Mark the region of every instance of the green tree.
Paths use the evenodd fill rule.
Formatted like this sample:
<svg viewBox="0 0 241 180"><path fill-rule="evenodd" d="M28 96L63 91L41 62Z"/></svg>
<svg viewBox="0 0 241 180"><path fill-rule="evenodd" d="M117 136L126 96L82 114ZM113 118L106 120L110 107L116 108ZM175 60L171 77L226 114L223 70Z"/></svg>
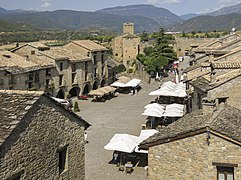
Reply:
<svg viewBox="0 0 241 180"><path fill-rule="evenodd" d="M144 49L144 54L141 54L137 56L137 59L142 63L145 65L147 72L152 73L152 72L156 72L160 70L169 64L173 63L173 61L177 59L176 54L173 49L173 47L169 45L169 41L173 39L173 37L165 34L163 29L160 29L159 31L152 34L152 37L154 37L156 41L155 45L152 47L148 47Z"/></svg>

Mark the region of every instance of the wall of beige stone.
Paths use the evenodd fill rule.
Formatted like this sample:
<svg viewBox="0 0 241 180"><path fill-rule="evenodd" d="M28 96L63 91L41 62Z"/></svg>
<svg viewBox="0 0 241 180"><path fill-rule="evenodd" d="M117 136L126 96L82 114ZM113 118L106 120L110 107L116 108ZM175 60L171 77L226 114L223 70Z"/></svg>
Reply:
<svg viewBox="0 0 241 180"><path fill-rule="evenodd" d="M208 92L208 96L213 98L222 97L230 97L227 100L227 104L236 108L241 109L240 91L241 85L241 76L238 77L223 84L216 88L211 90Z"/></svg>
<svg viewBox="0 0 241 180"><path fill-rule="evenodd" d="M113 53L113 55L116 61L121 62L123 58L122 59L123 54L122 43L122 36L119 36L114 38L113 37L111 45Z"/></svg>
<svg viewBox="0 0 241 180"><path fill-rule="evenodd" d="M70 120L69 114L61 108L54 104L47 97L41 97L41 99L37 101L33 109L30 109L24 120L24 123L17 127L5 144L1 147L0 162L0 179L5 179L10 177L22 170L24 171L24 179L58 179L62 176L65 176L65 179L78 179L83 180L85 175L85 167L84 163L85 159L84 136L84 128L80 121L78 125L74 120ZM57 150L66 145L68 145L68 170L64 173L60 175L58 166L59 158Z"/></svg>
<svg viewBox="0 0 241 180"><path fill-rule="evenodd" d="M140 43L140 38L123 38L123 64L127 67L129 66L128 61L133 60L135 60L137 55L138 55L138 47Z"/></svg>
<svg viewBox="0 0 241 180"><path fill-rule="evenodd" d="M214 135L210 134L210 145L207 144L207 133L202 134L187 138L152 147L149 149L148 160L149 165L148 174L148 179L151 180L163 179L180 180L180 179L185 180L217 180L217 171L216 166L212 165L212 162L227 163L232 163L240 165L236 168L234 168L235 178L233 179L240 180L241 178L241 150L240 146L236 145L218 137Z"/></svg>
<svg viewBox="0 0 241 180"><path fill-rule="evenodd" d="M191 50L191 45L199 45L199 46L206 43L211 42L216 39L212 38L188 38L180 37L176 37L176 44L174 45L174 49L177 53L177 56L183 56L185 52L185 50ZM180 48L180 52L179 50Z"/></svg>

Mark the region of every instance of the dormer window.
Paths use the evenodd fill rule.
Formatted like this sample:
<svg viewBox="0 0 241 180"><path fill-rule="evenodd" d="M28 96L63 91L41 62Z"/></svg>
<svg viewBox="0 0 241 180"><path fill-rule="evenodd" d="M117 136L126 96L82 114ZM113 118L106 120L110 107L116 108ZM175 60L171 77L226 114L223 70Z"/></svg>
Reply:
<svg viewBox="0 0 241 180"><path fill-rule="evenodd" d="M229 97L221 97L223 98L218 98L218 104L224 103L225 104L228 98Z"/></svg>

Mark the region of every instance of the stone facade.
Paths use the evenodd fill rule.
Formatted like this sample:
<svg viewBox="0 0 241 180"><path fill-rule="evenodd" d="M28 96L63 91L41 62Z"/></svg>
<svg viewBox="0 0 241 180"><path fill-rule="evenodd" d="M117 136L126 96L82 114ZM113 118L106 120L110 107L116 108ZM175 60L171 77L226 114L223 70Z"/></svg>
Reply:
<svg viewBox="0 0 241 180"><path fill-rule="evenodd" d="M52 95L60 98L64 98L69 94L72 96L77 96L83 94L87 94L91 89L95 89L106 85L110 82L112 83L113 77L109 81L108 77L107 56L107 49L104 47L94 42L88 40L74 41L63 47L51 47L51 48L40 43L33 42L14 49L11 54L18 56L19 61L22 61L24 67L23 67L21 72L17 69L22 66L16 63L11 67L16 69L19 71L10 72L8 70L5 66L1 66L0 73L4 75L0 80L0 89L18 89L25 90L27 89L44 90ZM28 61L32 69L25 67Z"/></svg>
<svg viewBox="0 0 241 180"><path fill-rule="evenodd" d="M87 91L87 94L91 89L95 89L99 87L103 87L103 86L107 85L108 80L108 76L107 57L107 49L104 47L88 40L81 40L79 41L73 41L66 45L65 48L70 49L75 52L83 54L85 54L92 59L91 64L89 64L88 69L92 74L85 83L88 85L88 90L86 85L83 90L84 95Z"/></svg>
<svg viewBox="0 0 241 180"><path fill-rule="evenodd" d="M61 106L46 96L43 95L39 97L35 96L32 100L36 101L34 104L26 106L22 111L27 110L26 114L20 119L18 123L10 123L11 128L14 128L11 133L0 146L0 179L6 179L20 177L24 179L85 179L85 165L84 130L87 126L86 123L67 111ZM17 108L31 101L31 94L22 94L14 93L10 95L1 94L1 100L3 98L13 99L23 102ZM60 151L65 148L67 149L64 170L60 174ZM18 119L18 112L13 112L13 113ZM5 117L3 111L2 111L0 116Z"/></svg>
<svg viewBox="0 0 241 180"><path fill-rule="evenodd" d="M207 144L207 133L197 135L179 140L156 146L149 148L148 161L149 165L148 174L149 174L148 179L151 180L161 179L184 180L217 180L217 167L212 163L225 163L236 164L239 166L234 168L234 180L241 180L241 154L240 145L237 145L224 139L212 134L210 136L210 145Z"/></svg>
<svg viewBox="0 0 241 180"><path fill-rule="evenodd" d="M205 98L206 97L211 100L214 100L216 104L221 103L218 101L222 101L223 98L227 100L224 102L231 106L236 108L241 109L241 103L238 97L239 97L240 91L239 93L239 88L241 85L241 77L240 73L241 71L239 69L231 71L220 73L226 70L221 70L221 72L219 72L221 75L216 77L216 81L215 82L207 81L203 84L208 84L208 89L201 89L203 88L201 84L197 85L195 85L194 84L194 88L192 95L192 103L191 108L194 112L194 110L202 109L203 107L202 102L204 97ZM213 84L214 86L216 82L217 83L220 82L220 84L216 84L218 85L212 87ZM232 74L236 75L233 77L229 77L229 75L233 75ZM202 81L198 79L194 81L194 83L195 84L195 81ZM203 77L202 80L203 80L205 81ZM221 79L223 78L224 80Z"/></svg>
<svg viewBox="0 0 241 180"><path fill-rule="evenodd" d="M117 37L113 39L111 45L114 57L116 61L122 62L127 69L132 65L132 62L130 61L136 60L136 56L140 53L140 38L134 34L134 24L132 23L124 23L123 26L123 35Z"/></svg>

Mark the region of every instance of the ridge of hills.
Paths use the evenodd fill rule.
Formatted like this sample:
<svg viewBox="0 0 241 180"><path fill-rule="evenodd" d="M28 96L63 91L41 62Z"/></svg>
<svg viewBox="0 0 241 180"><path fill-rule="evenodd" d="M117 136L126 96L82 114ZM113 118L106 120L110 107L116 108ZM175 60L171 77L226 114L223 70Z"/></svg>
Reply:
<svg viewBox="0 0 241 180"><path fill-rule="evenodd" d="M141 32L145 31L150 32L156 31L161 27L168 31L183 31L187 32L196 31L218 31L229 30L234 27L238 30L241 29L241 3L236 5L222 8L215 12L204 15L192 14L192 13L181 16L178 16L166 9L144 4L125 6L121 6L103 9L93 12L66 10L44 11L27 11L19 9L15 10L7 10L0 7L0 22L1 26L0 31L7 31L23 30L24 27L47 30L97 30L97 29L116 32L120 33L122 30L122 23L129 22L133 22L135 25L135 32Z"/></svg>

